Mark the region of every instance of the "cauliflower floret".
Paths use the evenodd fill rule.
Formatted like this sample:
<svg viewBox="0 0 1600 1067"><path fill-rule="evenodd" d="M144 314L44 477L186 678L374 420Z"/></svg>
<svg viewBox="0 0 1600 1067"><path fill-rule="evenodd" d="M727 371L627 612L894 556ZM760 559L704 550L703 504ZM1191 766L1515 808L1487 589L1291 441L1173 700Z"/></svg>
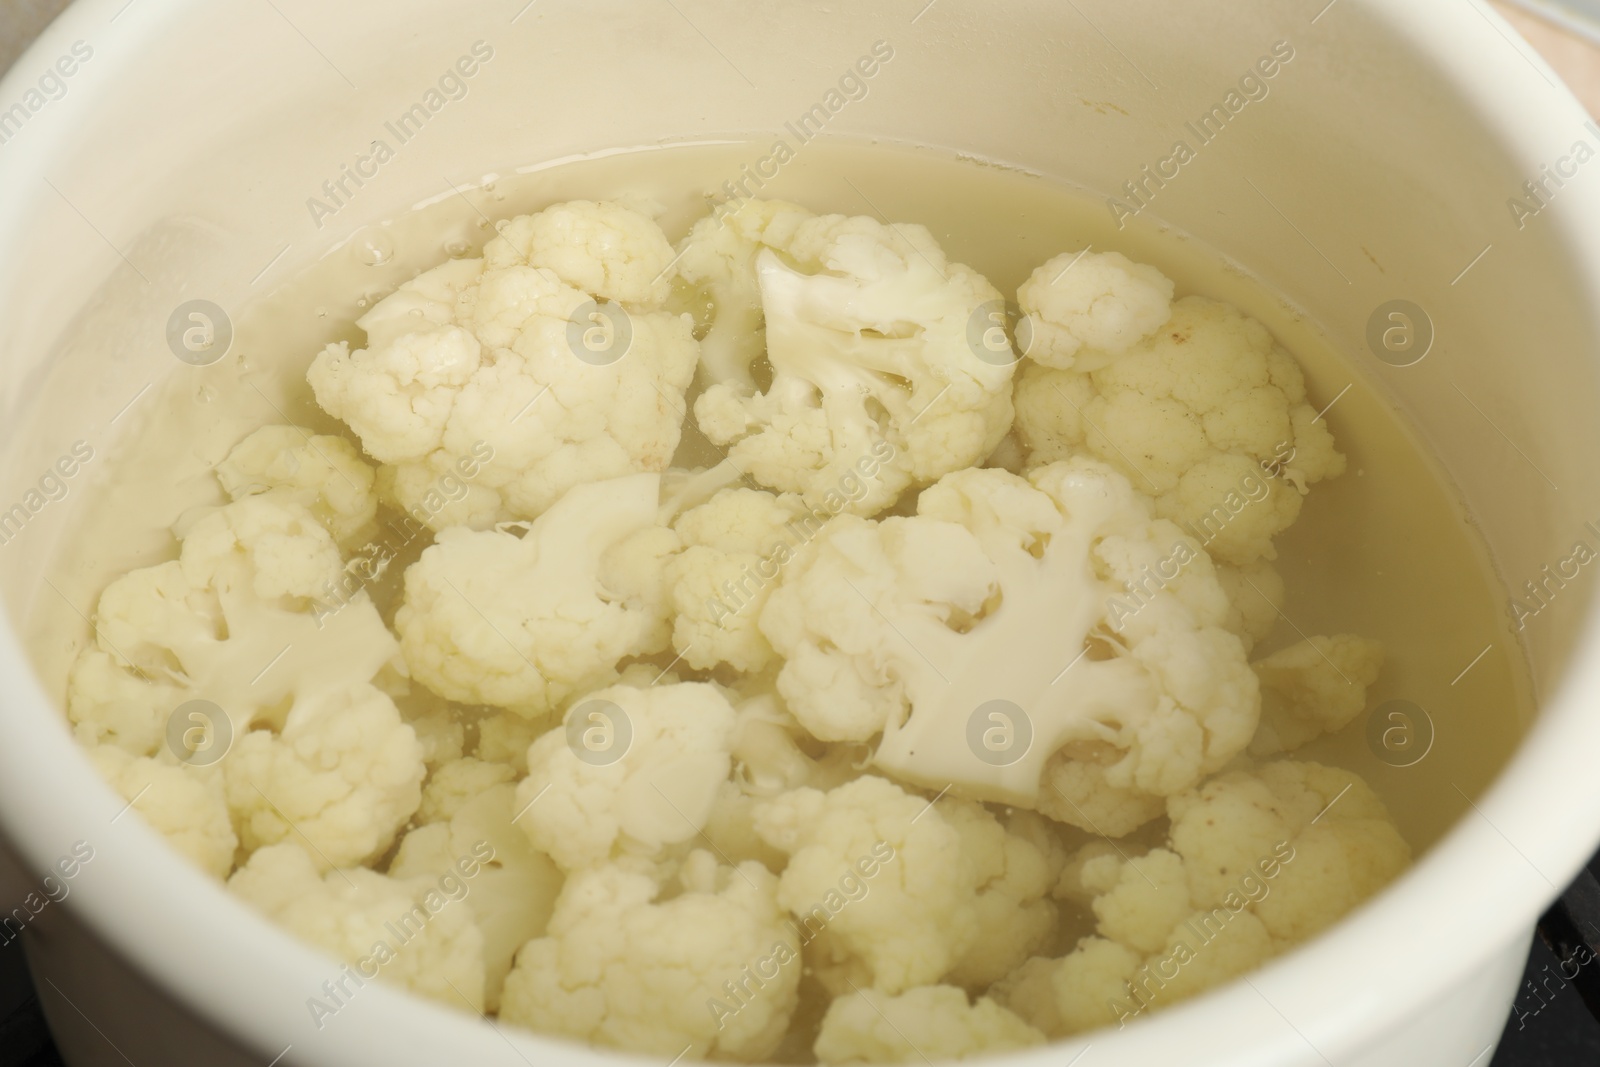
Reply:
<svg viewBox="0 0 1600 1067"><path fill-rule="evenodd" d="M759 1060L769 1055L782 1039L797 1004L800 971L798 938L777 900L778 879L756 862L721 868L709 852L696 851L687 858L680 873L682 893L658 902L661 889L651 877L613 864L592 868L571 876L557 901L547 935L524 945L504 988L500 1019L544 1032L564 1034L608 1046L667 1057Z"/></svg>
<svg viewBox="0 0 1600 1067"><path fill-rule="evenodd" d="M273 425L260 428L239 442L216 467L216 475L231 499L260 494L282 496L311 511L341 545L357 545L372 534L377 505L373 469L361 459L355 447L343 437L320 435L294 425Z"/></svg>
<svg viewBox="0 0 1600 1067"><path fill-rule="evenodd" d="M465 756L444 764L433 771L423 789L421 802L416 813L416 823L423 825L439 822L450 822L464 806L493 787L513 782L517 774L507 765Z"/></svg>
<svg viewBox="0 0 1600 1067"><path fill-rule="evenodd" d="M1216 564L1217 578L1228 598L1230 609L1225 628L1239 636L1247 652L1268 635L1277 624L1286 593L1283 577L1269 561L1262 560L1242 565Z"/></svg>
<svg viewBox="0 0 1600 1067"><path fill-rule="evenodd" d="M225 879L231 872L238 841L231 822L219 767L191 767L144 757L136 757L110 744L92 748L88 754L97 771L179 852L217 879Z"/></svg>
<svg viewBox="0 0 1600 1067"><path fill-rule="evenodd" d="M1033 452L1032 463L1046 463L1084 450L1112 465L1157 499L1157 514L1187 527L1219 561L1241 564L1275 556L1270 540L1296 520L1307 485L1342 473L1346 462L1306 396L1302 372L1262 325L1225 303L1191 295L1173 303L1170 319L1150 337L1088 373L1036 365L1026 369L1016 385L1019 434Z"/></svg>
<svg viewBox="0 0 1600 1067"><path fill-rule="evenodd" d="M979 937L945 978L950 983L974 990L984 989L1018 967L1034 953L1043 950L1056 933L1059 917L1050 895L1066 857L1042 824L1045 820L1031 812L1017 811L1011 820L1034 823L1024 834L1016 834L979 804L948 799L941 806L941 815L961 833L963 854L974 868L977 880L976 905Z"/></svg>
<svg viewBox="0 0 1600 1067"><path fill-rule="evenodd" d="M1367 690L1376 680L1385 660L1381 643L1354 635L1312 636L1256 662L1253 667L1262 685L1262 720L1248 751L1258 760L1295 749L1320 736L1343 729L1367 707Z"/></svg>
<svg viewBox="0 0 1600 1067"><path fill-rule="evenodd" d="M1382 888L1408 864L1411 853L1383 806L1364 781L1350 772L1309 763L1277 761L1250 771L1227 772L1168 802L1170 826L1165 847L1132 857L1100 841L1086 847L1067 892L1090 900L1097 931L1061 961L1032 960L995 988L1001 1001L1053 1036L1106 1025L1201 992L1249 970L1326 928ZM1045 999L1046 982L1054 986L1054 1004Z"/></svg>
<svg viewBox="0 0 1600 1067"><path fill-rule="evenodd" d="M655 221L636 211L615 203L578 200L555 205L536 214L513 218L498 229L499 236L485 248L485 267L491 270L527 266L549 269L572 287L618 303L652 307L661 306L670 290L668 275L674 259L674 250Z"/></svg>
<svg viewBox="0 0 1600 1067"><path fill-rule="evenodd" d="M345 342L328 346L307 373L320 406L352 427L369 455L396 468L382 477L382 487L402 509L437 529L536 517L576 484L665 468L678 444L685 409L684 396L699 357L690 319L656 310L668 292L672 250L653 221L617 205L576 201L508 222L479 259L452 260L417 277L378 303L357 323L367 334L367 347L353 352ZM466 483L467 491L438 506L420 506L429 493ZM593 298L622 301L595 306Z"/></svg>
<svg viewBox="0 0 1600 1067"><path fill-rule="evenodd" d="M892 997L873 990L861 990L831 1002L814 1047L819 1062L826 1064L890 1064L954 1060L1030 1047L1045 1042L1045 1035L986 996L970 1004L964 990L951 986L923 986Z"/></svg>
<svg viewBox="0 0 1600 1067"><path fill-rule="evenodd" d="M616 547L654 549L646 542L623 543L655 522L659 475L644 474L577 486L529 526L522 538L506 530L476 531L460 527L445 530L405 573L405 598L394 620L412 676L447 700L504 707L535 719L573 694L614 681L619 659L658 650L665 640L663 608L647 590L606 589L602 577L608 551Z"/></svg>
<svg viewBox="0 0 1600 1067"><path fill-rule="evenodd" d="M517 788L518 807L528 809L519 821L530 841L569 872L604 862L617 853L654 857L666 846L691 839L702 830L732 765L729 753L735 726L735 710L716 687L702 682L640 688L622 685L594 692L572 702L565 728L552 730L534 742L528 754L528 775Z"/></svg>
<svg viewBox="0 0 1600 1067"><path fill-rule="evenodd" d="M1276 942L1295 945L1320 932L1389 883L1409 863L1410 851L1380 799L1360 777L1346 770L1305 762L1281 760L1263 765L1255 773L1235 772L1216 777L1194 795L1169 804L1173 848L1185 857L1193 896L1198 905L1232 904L1228 895L1245 854L1254 848L1259 861L1277 840L1289 840L1295 861L1285 861L1271 895L1256 903L1254 910ZM1237 834L1221 836L1213 826L1233 822Z"/></svg>
<svg viewBox="0 0 1600 1067"><path fill-rule="evenodd" d="M1149 335L1170 318L1174 283L1154 267L1132 262L1119 252L1085 252L1063 253L1037 268L1016 293L1020 310L1027 315L1031 337L1025 354L1037 363L1050 367L1088 371L1098 369Z"/></svg>
<svg viewBox="0 0 1600 1067"><path fill-rule="evenodd" d="M746 200L736 208L699 220L681 243L676 275L689 285L708 315L701 345L701 363L707 383L730 383L753 393L755 384L750 368L765 352L764 323L756 258L765 247L786 247L799 225L813 216L803 208L781 201Z"/></svg>
<svg viewBox="0 0 1600 1067"><path fill-rule="evenodd" d="M95 621L96 645L82 651L71 672L66 704L80 742L114 744L134 755L152 755L164 746L168 720L178 706L191 699L210 700L228 716L235 738L261 720L273 724L291 702L317 700L371 678L393 658L398 647L364 591L358 591L336 612L318 611L318 600L340 580L344 568L333 537L304 506L276 494L246 497L205 514L183 530L179 559L130 572L112 583L101 595Z"/></svg>
<svg viewBox="0 0 1600 1067"><path fill-rule="evenodd" d="M1029 482L999 470L966 470L922 492L917 516L872 522L847 516L834 520L770 598L760 623L786 662L778 677L779 691L800 723L821 740L865 740L882 731L874 763L898 777L937 789L951 785L968 796L1039 810L1061 821L1118 837L1159 814L1164 798L1189 788L1243 750L1256 727L1259 693L1238 638L1221 628L1229 607L1204 552L1174 524L1151 517L1149 504L1121 475L1094 461L1080 459L1036 470ZM1021 751L989 748L990 738Z"/></svg>
<svg viewBox="0 0 1600 1067"><path fill-rule="evenodd" d="M797 497L743 488L730 488L678 517L674 527L686 548L665 565L675 611L673 645L690 668L704 671L724 662L740 672L761 672L773 660L773 649L758 627L758 618L784 567L819 525Z"/></svg>
<svg viewBox="0 0 1600 1067"><path fill-rule="evenodd" d="M806 939L822 955L819 976L838 994L856 979L892 994L938 980L964 959L974 945L980 929L976 890L996 872L982 870L974 857L964 854L962 833L929 802L881 778L869 775L824 793L812 788L798 789L758 806L755 826L764 839L790 856L779 890L779 901L798 918Z"/></svg>
<svg viewBox="0 0 1600 1067"><path fill-rule="evenodd" d="M284 843L260 849L228 882L229 889L286 930L349 964L344 973L358 987L375 976L454 1006L483 1011L484 968L481 935L468 908L432 879L394 879L360 867L321 873L312 858L297 845ZM337 1011L338 1001L325 1002L319 992L311 1001L312 1016L318 1020Z"/></svg>
<svg viewBox="0 0 1600 1067"><path fill-rule="evenodd" d="M480 784L489 779L488 768L504 772L504 766L465 760L449 766L461 768L434 794L437 803L447 791L452 797L442 805L454 809L448 820L421 826L404 836L389 869L391 877L441 879L455 871L467 885L466 896L483 937L485 973L485 1011L497 1011L504 981L521 946L545 932L564 878L549 857L533 848L511 820L519 808L515 786L503 780L466 794L460 791L470 782Z"/></svg>
<svg viewBox="0 0 1600 1067"><path fill-rule="evenodd" d="M252 850L291 838L307 844L324 866L342 867L363 864L383 853L419 806L425 770L422 746L386 694L363 682L321 701L300 700L291 708L281 734L256 730L239 739L225 765L228 801L245 849Z"/></svg>
<svg viewBox="0 0 1600 1067"><path fill-rule="evenodd" d="M766 352L773 374L769 388L758 394L743 380L713 383L694 404L700 429L758 482L779 491L800 493L813 506L835 498L852 513L872 515L893 502L905 488L981 462L1009 430L1012 418L1010 384L1015 356L998 360L973 340L974 322L983 323L983 306L1000 298L990 283L964 265L948 262L934 237L920 225L885 225L872 218L829 215L765 229L762 248L753 257L766 325ZM839 497L864 481L866 492Z"/></svg>

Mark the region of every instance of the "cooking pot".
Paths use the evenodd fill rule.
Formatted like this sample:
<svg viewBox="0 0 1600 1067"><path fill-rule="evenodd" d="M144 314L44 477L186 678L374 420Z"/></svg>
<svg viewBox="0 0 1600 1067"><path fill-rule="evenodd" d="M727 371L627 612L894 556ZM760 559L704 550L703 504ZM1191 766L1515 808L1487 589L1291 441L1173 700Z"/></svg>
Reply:
<svg viewBox="0 0 1600 1067"><path fill-rule="evenodd" d="M22 937L62 1050L73 1066L132 1063L405 1067L426 1064L618 1063L625 1058L494 1025L390 988L370 986L319 1028L306 1003L338 965L280 932L178 858L89 768L57 708L59 679L41 678L24 646L33 606L57 595L44 571L95 475L40 482L79 443L114 457L124 412L176 366L167 337L174 309L198 298L235 308L371 223L523 165L673 142L768 139L880 40L894 48L892 76L873 81L870 99L830 117L829 136L932 146L1033 172L1127 204L1125 184L1165 158L1178 132L1283 41L1296 56L1246 123L1230 129L1141 210L1283 291L1405 417L1454 482L1507 588L1545 579L1600 517L1600 345L1600 165L1575 145L1600 146L1600 129L1489 7L1457 0L1244 0L1228 4L1030 0L745 0L541 0L204 3L194 0L79 0L0 81L0 234L0 512L20 502L26 530L0 544L1 836L7 856L0 897L8 909L53 878L56 889ZM1245 979L1130 1025L1005 1058L1019 1065L1482 1065L1507 1016L1535 919L1600 838L1600 646L1587 574L1578 574L1497 639L1526 660L1541 709L1525 740L1488 789L1459 797L1460 820L1398 882L1330 932ZM481 60L391 157L376 162L370 145L470 54ZM1404 364L1383 342L1396 301L1432 331L1427 358Z"/></svg>

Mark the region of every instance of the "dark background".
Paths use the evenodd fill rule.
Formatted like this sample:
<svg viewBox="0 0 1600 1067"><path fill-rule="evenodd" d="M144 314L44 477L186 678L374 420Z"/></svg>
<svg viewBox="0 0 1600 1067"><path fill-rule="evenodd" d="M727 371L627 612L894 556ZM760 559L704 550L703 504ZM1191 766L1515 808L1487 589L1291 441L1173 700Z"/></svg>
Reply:
<svg viewBox="0 0 1600 1067"><path fill-rule="evenodd" d="M1489 1067L1571 1067L1582 1064L1600 1064L1600 1023L1591 1016L1572 987L1559 980L1555 957L1537 939L1533 944L1518 1001ZM19 942L0 944L0 1067L63 1067L44 1024ZM0 72L4 71L68 0L0 0ZM1526 22L1526 16L1515 20L1585 97L1595 75L1595 68L1569 73L1568 65L1583 47L1576 39L1556 41L1549 30ZM1600 857L1591 858L1589 868L1600 878ZM1532 986L1542 979L1547 983L1537 995ZM1439 1067L1486 1067L1480 1063ZM168 1067L142 1064L134 1067Z"/></svg>

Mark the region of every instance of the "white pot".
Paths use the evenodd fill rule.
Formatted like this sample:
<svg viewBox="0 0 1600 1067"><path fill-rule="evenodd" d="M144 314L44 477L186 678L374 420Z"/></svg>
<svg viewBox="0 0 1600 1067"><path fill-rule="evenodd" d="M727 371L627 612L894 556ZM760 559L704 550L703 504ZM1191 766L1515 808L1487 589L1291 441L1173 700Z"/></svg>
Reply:
<svg viewBox="0 0 1600 1067"><path fill-rule="evenodd" d="M892 41L896 64L865 106L844 111L830 132L955 148L1111 192L1171 142L1173 133L1279 39L1293 42L1297 60L1246 129L1190 169L1153 211L1293 296L1408 415L1459 484L1504 575L1517 585L1563 555L1600 509L1596 358L1600 215L1600 163L1591 163L1519 230L1505 203L1580 138L1600 143L1577 104L1487 7L1448 0L1195 4L963 0L831 2L606 0L593 3L415 0L206 4L193 0L79 0L0 83L0 109L20 99L79 40L93 53L0 150L0 509L18 499L77 438L114 445L110 419L171 360L162 338L168 312L184 298L240 301L359 228L492 170L602 149L771 131L808 107L873 40ZM319 1031L305 1005L337 965L284 936L175 857L92 772L32 671L17 636L57 534L71 518L71 503L42 510L24 538L0 547L0 666L6 742L0 746L0 821L19 868L3 881L7 907L79 840L94 848L64 904L45 908L27 938L45 1001L72 1064L268 1064L392 1067L443 1063L616 1062L618 1057L491 1026L388 988L368 987ZM1501 778L1400 882L1328 935L1242 981L1127 1027L1011 1059L1058 1067L1089 1040L1088 1065L1480 1065L1504 1022L1534 919L1600 837L1600 658L1586 586L1559 596L1524 635L1543 713ZM465 103L428 129L318 230L305 201L478 39L496 50ZM1435 355L1404 374L1365 355L1365 327L1374 307L1399 296L1427 307L1439 331ZM62 348L84 316L125 324L122 343ZM1337 277L1311 243L1339 261L1382 263ZM1245 178L1275 190L1270 211Z"/></svg>

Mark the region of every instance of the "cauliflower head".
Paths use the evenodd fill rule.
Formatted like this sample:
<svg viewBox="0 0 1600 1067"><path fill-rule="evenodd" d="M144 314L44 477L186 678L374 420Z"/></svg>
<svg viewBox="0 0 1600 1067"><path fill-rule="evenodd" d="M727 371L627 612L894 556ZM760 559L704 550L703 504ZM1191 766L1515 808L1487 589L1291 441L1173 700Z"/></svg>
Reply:
<svg viewBox="0 0 1600 1067"><path fill-rule="evenodd" d="M323 873L310 855L295 844L283 843L262 848L227 882L230 891L298 937L348 964L357 981L379 977L444 1003L482 1013L484 969L482 937L467 906L447 894L431 879L396 879L360 867ZM338 1005L322 1005L331 1015Z"/></svg>
<svg viewBox="0 0 1600 1067"><path fill-rule="evenodd" d="M232 824L220 771L217 767L189 767L174 761L135 756L111 744L91 748L87 754L97 771L179 852L213 877L224 880L232 870L238 841Z"/></svg>
<svg viewBox="0 0 1600 1067"><path fill-rule="evenodd" d="M1363 780L1347 771L1304 762L1276 761L1249 771L1229 771L1168 802L1170 825L1165 846L1133 857L1102 842L1091 843L1067 868L1058 891L1091 906L1097 930L1060 961L1033 960L995 987L995 996L1052 1036L1103 1026L1202 992L1249 970L1328 927L1382 888L1409 863L1410 851L1381 802Z"/></svg>
<svg viewBox="0 0 1600 1067"><path fill-rule="evenodd" d="M974 321L983 324L983 307L1001 297L981 275L947 259L932 235L922 226L881 223L869 217L821 216L798 221L781 211L777 221L759 230L761 245L740 269L754 270L765 322L765 349L772 382L760 393L743 378L711 384L694 404L699 427L713 443L729 447L729 457L762 485L818 504L864 480L866 492L844 499L844 508L868 516L892 503L905 488L978 463L993 450L1012 425L1010 383L1016 357L1009 347L1000 359L972 339ZM719 241L745 239L737 228L716 236ZM759 216L771 209L745 206Z"/></svg>
<svg viewBox="0 0 1600 1067"><path fill-rule="evenodd" d="M609 588L604 579L621 554L659 551L650 539L632 538L655 525L660 476L638 474L577 486L530 525L521 537L505 529L478 531L463 527L445 529L404 575L404 602L394 618L402 651L413 678L447 700L507 708L532 719L544 715L575 693L602 686L617 678L616 664L625 657L657 651L666 645L665 607L657 590Z"/></svg>
<svg viewBox="0 0 1600 1067"><path fill-rule="evenodd" d="M812 948L819 976L837 995L857 981L893 994L938 980L963 961L980 933L976 889L998 873L964 851L963 833L927 801L878 776L865 776L831 790L800 788L758 805L754 827L768 843L789 855L778 893L779 902L796 917L807 945Z"/></svg>
<svg viewBox="0 0 1600 1067"><path fill-rule="evenodd" d="M690 319L659 310L669 291L673 251L653 221L619 205L576 200L507 222L479 259L452 260L420 275L377 303L358 322L368 346L353 351L343 341L320 352L307 374L320 406L353 428L367 453L389 467L380 483L400 509L433 528L534 518L579 483L665 469L677 446L686 410L683 398L699 357ZM457 490L465 479L471 483L447 501L428 502L439 486Z"/></svg>
<svg viewBox="0 0 1600 1067"><path fill-rule="evenodd" d="M987 996L970 1003L963 989L945 985L918 987L893 997L874 990L861 990L831 1002L813 1049L820 1064L890 1064L958 1060L978 1055L1013 1051L1045 1043L1045 1035Z"/></svg>
<svg viewBox="0 0 1600 1067"><path fill-rule="evenodd" d="M1262 325L1228 304L1194 295L1173 302L1170 319L1150 336L1091 371L1061 369L1037 363L1026 368L1016 384L1017 429L1035 464L1088 452L1116 468L1156 499L1158 514L1185 526L1219 561L1241 564L1275 556L1271 540L1296 520L1307 485L1341 474L1346 466L1326 425L1307 401L1302 371Z"/></svg>
<svg viewBox="0 0 1600 1067"><path fill-rule="evenodd" d="M544 934L564 879L549 857L533 848L511 820L517 811L516 789L509 781L484 771L508 769L467 758L440 768L428 785L436 815L448 808L450 816L420 826L405 835L388 870L391 877L439 880L453 873L470 875L466 898L482 935L485 972L485 1011L498 1011L504 981L522 944Z"/></svg>
<svg viewBox="0 0 1600 1067"><path fill-rule="evenodd" d="M289 839L306 844L324 867L345 867L367 863L383 853L420 805L425 753L411 726L403 722L391 698L373 686L361 682L324 699L297 701L280 733L258 729L240 738L224 764L228 799L244 848L251 850Z"/></svg>
<svg viewBox="0 0 1600 1067"><path fill-rule="evenodd" d="M809 211L794 204L773 200L747 200L736 208L699 220L680 245L676 275L702 319L701 366L706 382L736 385L753 394L756 383L751 367L765 354L764 321L756 259L765 248L786 248L800 224L813 217Z"/></svg>
<svg viewBox="0 0 1600 1067"><path fill-rule="evenodd" d="M1033 812L1013 809L1003 821L977 803L948 799L941 803L940 814L961 833L962 851L975 872L978 938L944 979L948 982L974 991L986 989L1044 949L1055 937L1060 919L1050 894L1068 857L1047 819Z"/></svg>
<svg viewBox="0 0 1600 1067"><path fill-rule="evenodd" d="M729 488L679 516L673 525L685 548L665 564L674 612L673 645L690 669L707 670L724 663L741 672L759 673L774 660L774 651L758 627L759 616L784 568L818 524L798 497L745 488Z"/></svg>
<svg viewBox="0 0 1600 1067"><path fill-rule="evenodd" d="M272 425L258 429L239 442L216 467L218 479L232 500L261 493L291 500L312 512L342 546L358 545L372 533L377 506L374 469L362 460L354 446L343 437L317 434L295 425Z"/></svg>
<svg viewBox="0 0 1600 1067"><path fill-rule="evenodd" d="M798 938L777 900L778 879L758 863L746 862L736 868L719 865L709 852L692 852L679 871L680 891L666 900L654 878L614 863L572 874L557 901L547 934L524 945L504 986L501 1020L604 1045L665 1056L760 1060L778 1047L797 1004L800 970Z"/></svg>
<svg viewBox="0 0 1600 1067"><path fill-rule="evenodd" d="M1037 364L1061 369L1094 370L1108 363L1159 328L1170 316L1174 284L1154 267L1132 262L1118 252L1097 253L1086 250L1058 255L1037 268L1017 292L1018 307L1027 317L1027 356Z"/></svg>
<svg viewBox="0 0 1600 1067"><path fill-rule="evenodd" d="M236 738L258 723L277 725L283 708L302 700L319 700L371 678L393 658L398 647L364 591L358 591L336 610L328 610L321 599L336 590L345 572L336 542L312 512L283 494L249 495L203 515L182 531L179 559L130 572L106 587L95 615L95 642L79 655L68 679L67 710L80 742L113 744L137 756L153 755L164 746L169 718L180 705L195 698L211 701L227 715Z"/></svg>
<svg viewBox="0 0 1600 1067"><path fill-rule="evenodd" d="M1154 518L1147 500L1104 463L1081 459L1036 469L1027 480L995 469L959 471L921 493L917 515L874 522L847 516L834 520L770 599L761 619L762 630L786 660L776 684L798 721L823 741L865 740L882 733L873 762L891 775L937 789L950 785L967 796L1039 810L1063 822L1119 837L1160 814L1165 798L1189 788L1244 749L1256 727L1260 693L1238 638L1223 628L1229 608L1206 554L1174 524Z"/></svg>
<svg viewBox="0 0 1600 1067"><path fill-rule="evenodd" d="M736 713L718 687L704 683L679 683L643 688L621 685L593 692L572 702L565 727L545 733L528 750L528 773L517 788L518 809L527 808L519 821L529 840L569 872L603 863L616 853L653 858L666 846L690 840L703 830L721 786L729 780Z"/></svg>
<svg viewBox="0 0 1600 1067"><path fill-rule="evenodd" d="M1385 659L1381 643L1351 634L1314 635L1264 658L1252 666L1261 682L1262 702L1261 724L1249 747L1250 756L1262 759L1294 750L1324 734L1336 732L1352 722L1367 706L1367 690L1377 679Z"/></svg>

